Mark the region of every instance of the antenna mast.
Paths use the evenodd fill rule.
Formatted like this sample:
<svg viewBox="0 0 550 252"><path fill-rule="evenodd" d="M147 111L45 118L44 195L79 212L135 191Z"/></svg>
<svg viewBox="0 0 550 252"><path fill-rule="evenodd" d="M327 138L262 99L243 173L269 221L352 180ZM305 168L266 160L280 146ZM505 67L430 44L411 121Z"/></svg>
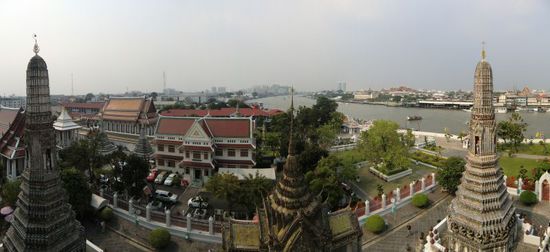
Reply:
<svg viewBox="0 0 550 252"><path fill-rule="evenodd" d="M72 72L71 74L71 96L75 97L74 96L74 77Z"/></svg>
<svg viewBox="0 0 550 252"><path fill-rule="evenodd" d="M163 72L163 91L162 89L163 93L164 93L166 89L166 75L164 71Z"/></svg>

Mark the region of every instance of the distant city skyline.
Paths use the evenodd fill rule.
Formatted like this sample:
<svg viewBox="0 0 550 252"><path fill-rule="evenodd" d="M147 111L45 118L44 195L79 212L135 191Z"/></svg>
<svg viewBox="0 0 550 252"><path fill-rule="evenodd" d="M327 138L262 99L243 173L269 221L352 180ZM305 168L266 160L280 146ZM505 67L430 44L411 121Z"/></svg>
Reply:
<svg viewBox="0 0 550 252"><path fill-rule="evenodd" d="M542 0L439 1L435 0L403 1L370 0L300 1L142 1L0 1L0 29L2 36L0 51L0 95L25 95L25 69L34 42L31 37L36 32L41 49L41 54L48 63L52 94L71 94L71 74L74 74L74 93L122 93L126 91L159 92L163 90L163 72L166 72L167 87L185 91L201 91L220 86L233 90L260 85L293 85L298 91L336 89L339 83L346 83L346 90L379 89L404 85L415 89L470 90L473 82L472 65L480 59L481 41L486 41L488 59L493 66L495 90L520 89L526 85L533 89L547 89L550 85L550 32L550 2Z"/></svg>

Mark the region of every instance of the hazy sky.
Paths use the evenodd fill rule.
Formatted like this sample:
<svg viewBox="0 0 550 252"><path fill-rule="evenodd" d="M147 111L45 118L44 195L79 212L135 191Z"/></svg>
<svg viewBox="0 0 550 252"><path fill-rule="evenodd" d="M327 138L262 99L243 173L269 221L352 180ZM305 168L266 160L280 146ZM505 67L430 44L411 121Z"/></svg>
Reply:
<svg viewBox="0 0 550 252"><path fill-rule="evenodd" d="M32 57L33 32L39 35L40 54L48 63L52 93L70 93L73 72L75 94L90 92L122 92L126 90L157 91L162 90L162 72L166 71L169 87L187 91L203 90L215 86L225 86L232 90L263 84L292 84L299 90L335 89L339 81L346 81L349 90L407 85L416 88L471 89L475 65L480 57L481 40L487 42L488 60L492 63L496 89L528 86L550 89L550 1L518 0L407 0L397 1L387 0L281 1L254 0L248 1L229 0L221 1L120 1L12 1L0 0L0 95L25 94L25 71L28 60Z"/></svg>

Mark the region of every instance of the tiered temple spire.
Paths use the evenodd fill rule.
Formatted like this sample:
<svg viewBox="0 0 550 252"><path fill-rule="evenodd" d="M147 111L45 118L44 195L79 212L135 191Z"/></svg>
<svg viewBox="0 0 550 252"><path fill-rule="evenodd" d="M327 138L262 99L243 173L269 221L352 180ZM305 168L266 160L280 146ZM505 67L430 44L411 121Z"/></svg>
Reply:
<svg viewBox="0 0 550 252"><path fill-rule="evenodd" d="M140 129L140 136L133 153L141 157L146 160L149 160L151 155L153 154L153 150L149 142L145 133L145 126L141 124Z"/></svg>
<svg viewBox="0 0 550 252"><path fill-rule="evenodd" d="M498 157L496 151L497 144L495 114L492 101L493 91L492 70L490 65L486 60L485 50L483 47L481 60L477 65L475 72L474 91L474 103L469 128L469 143L466 168L455 198L449 208L449 242L448 247L453 251L511 251L516 237L516 226L515 209L505 187L502 171L498 165Z"/></svg>
<svg viewBox="0 0 550 252"><path fill-rule="evenodd" d="M65 192L61 186L57 164L55 136L52 122L49 89L49 80L46 62L38 55L39 49L35 34L35 40L34 51L36 55L28 62L26 83L27 91L27 100L25 126L26 159L25 166L21 179L21 192L18 197L17 206L14 215L14 219L3 240L5 248L8 251L85 251L84 229L76 219L70 205L66 201Z"/></svg>

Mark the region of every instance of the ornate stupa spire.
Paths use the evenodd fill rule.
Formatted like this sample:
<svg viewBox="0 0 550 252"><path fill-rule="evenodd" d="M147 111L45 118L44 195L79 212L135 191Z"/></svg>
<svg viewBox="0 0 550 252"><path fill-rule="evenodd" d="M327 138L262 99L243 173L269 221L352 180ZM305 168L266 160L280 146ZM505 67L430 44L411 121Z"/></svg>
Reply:
<svg viewBox="0 0 550 252"><path fill-rule="evenodd" d="M35 55L28 63L26 80L27 100L24 140L26 144L26 157L24 170L21 176L21 191L18 197L14 218L3 240L4 248L9 251L85 251L84 229L75 218L75 214L66 200L65 192L61 185L57 163L56 143L50 103L48 69L44 60L38 55L39 49L34 34L35 44L34 49Z"/></svg>
<svg viewBox="0 0 550 252"><path fill-rule="evenodd" d="M475 72L474 91L474 101L469 128L469 143L465 169L455 198L449 208L448 224L449 234L449 242L448 247L453 251L511 251L516 237L516 220L514 215L515 209L505 187L502 170L498 165L498 157L496 151L497 138L495 116L492 102L493 94L493 82L491 65L485 60L485 51L483 47L481 60L477 65Z"/></svg>
<svg viewBox="0 0 550 252"><path fill-rule="evenodd" d="M151 155L153 154L153 150L149 142L145 133L145 125L140 125L140 136L138 142L135 147L133 153L141 157L146 160L149 160Z"/></svg>

